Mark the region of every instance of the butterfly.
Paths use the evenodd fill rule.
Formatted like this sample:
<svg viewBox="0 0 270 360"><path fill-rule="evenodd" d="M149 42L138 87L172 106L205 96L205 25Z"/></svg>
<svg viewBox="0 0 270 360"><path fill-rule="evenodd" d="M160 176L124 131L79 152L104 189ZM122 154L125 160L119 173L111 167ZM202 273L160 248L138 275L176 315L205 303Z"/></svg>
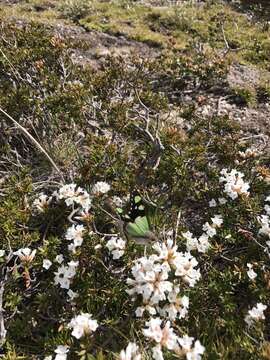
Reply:
<svg viewBox="0 0 270 360"><path fill-rule="evenodd" d="M145 245L159 241L155 234L151 231L149 215L151 211L143 200L143 199L137 191L131 192L130 209L127 214L121 216L122 223L122 227L125 237L129 240L131 240L138 244ZM124 210L119 209L121 214Z"/></svg>

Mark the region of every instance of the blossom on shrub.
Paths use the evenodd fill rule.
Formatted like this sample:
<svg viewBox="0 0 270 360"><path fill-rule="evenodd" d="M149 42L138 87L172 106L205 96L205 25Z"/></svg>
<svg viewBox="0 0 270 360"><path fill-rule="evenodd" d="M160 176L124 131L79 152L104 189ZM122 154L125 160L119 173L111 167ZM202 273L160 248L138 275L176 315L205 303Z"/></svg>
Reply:
<svg viewBox="0 0 270 360"><path fill-rule="evenodd" d="M126 245L126 241L118 237L112 237L107 241L106 246L111 253L113 257L113 259L118 259L123 256L125 247Z"/></svg>
<svg viewBox="0 0 270 360"><path fill-rule="evenodd" d="M253 265L249 263L247 263L248 270L247 273L248 277L252 280L253 280L257 277L257 273L253 270Z"/></svg>
<svg viewBox="0 0 270 360"><path fill-rule="evenodd" d="M227 169L223 169L220 173L222 175L219 179L219 181L224 183L224 192L233 200L237 198L238 196L242 195L249 196L249 192L248 191L250 187L249 183L243 181L244 174L240 172L235 169L232 169L229 173Z"/></svg>
<svg viewBox="0 0 270 360"><path fill-rule="evenodd" d="M83 235L85 231L85 229L83 225L75 225L73 224L72 226L68 228L65 237L66 239L74 242L70 245L73 245L73 247L69 247L69 249L74 247L75 248L81 246L83 242Z"/></svg>
<svg viewBox="0 0 270 360"><path fill-rule="evenodd" d="M174 262L175 270L175 274L176 276L180 276L183 280L185 282L192 288L195 284L200 278L201 277L200 270L195 268L198 264L197 260L188 252L184 253L179 253L177 257Z"/></svg>
<svg viewBox="0 0 270 360"><path fill-rule="evenodd" d="M249 326L253 325L254 322L265 319L264 311L266 310L267 306L261 303L257 303L252 309L248 311L248 315L246 315L245 320L245 321L248 325Z"/></svg>
<svg viewBox="0 0 270 360"><path fill-rule="evenodd" d="M211 199L209 202L209 207L216 207L217 205L217 203L215 199Z"/></svg>
<svg viewBox="0 0 270 360"><path fill-rule="evenodd" d="M205 233L204 233L198 238L194 237L194 236L191 232L187 231L188 232L182 233L183 236L186 240L186 247L189 252L193 250L197 250L198 252L205 253L210 247L209 236Z"/></svg>
<svg viewBox="0 0 270 360"><path fill-rule="evenodd" d="M56 197L59 199L64 199L67 206L70 206L76 203L81 206L84 210L88 211L91 205L91 201L90 196L87 191L79 187L78 188L76 184L66 184L59 189L58 193L56 193Z"/></svg>
<svg viewBox="0 0 270 360"><path fill-rule="evenodd" d="M55 274L54 281L55 285L57 285L59 284L61 288L66 289L68 290L70 286L72 280L76 273L76 267L78 266L78 262L70 261L67 266L63 265L62 266L58 268L57 272L53 273Z"/></svg>
<svg viewBox="0 0 270 360"><path fill-rule="evenodd" d="M142 358L142 357L139 351L139 348L135 343L129 342L126 348L126 349L121 350L120 354L119 355L119 360L141 360Z"/></svg>
<svg viewBox="0 0 270 360"><path fill-rule="evenodd" d="M94 186L93 185L92 192L94 195L103 194L107 193L110 189L111 188L109 184L105 182L101 181L97 182Z"/></svg>
<svg viewBox="0 0 270 360"><path fill-rule="evenodd" d="M158 345L159 343L160 348L164 347L170 350L172 350L176 348L177 344L177 337L174 331L172 327L171 329L171 325L170 321L167 321L163 327L162 324L162 320L159 318L151 318L146 324L147 328L143 329L143 332L144 336L150 339L155 341Z"/></svg>
<svg viewBox="0 0 270 360"><path fill-rule="evenodd" d="M158 310L160 315L165 318L168 317L170 320L175 321L176 319L180 319L185 317L187 315L189 306L189 298L186 296L179 296L180 291L180 287L178 286L174 286L173 291L169 292L167 297L168 303L163 306L163 308L159 308Z"/></svg>
<svg viewBox="0 0 270 360"><path fill-rule="evenodd" d="M67 294L69 298L69 300L67 301L71 302L76 298L80 295L79 294L70 289L69 289L67 293Z"/></svg>
<svg viewBox="0 0 270 360"><path fill-rule="evenodd" d="M21 261L23 263L24 263L28 264L32 262L35 256L36 252L36 250L32 250L29 248L22 248L13 253L15 254L13 255L17 255Z"/></svg>
<svg viewBox="0 0 270 360"><path fill-rule="evenodd" d="M97 321L92 319L91 316L93 315L86 313L82 313L71 320L68 326L73 329L71 335L78 339L79 339L84 336L88 335L97 330L98 325Z"/></svg>
<svg viewBox="0 0 270 360"><path fill-rule="evenodd" d="M181 356L185 355L187 360L200 360L205 350L204 346L202 346L199 340L196 340L193 347L194 338L186 335L181 338L177 338L179 346L181 347L176 347L175 352Z"/></svg>
<svg viewBox="0 0 270 360"><path fill-rule="evenodd" d="M157 304L161 301L166 299L166 292L172 291L172 283L168 279L169 275L168 273L168 269L155 261L156 257L144 257L138 259L135 264L132 268L132 274L134 279L127 278L127 284L133 287L126 292L130 295L141 294L145 303L150 302L153 304Z"/></svg>
<svg viewBox="0 0 270 360"><path fill-rule="evenodd" d="M34 200L33 205L34 209L35 207L37 211L41 213L45 211L48 207L52 200L52 197L48 197L48 196L42 193L43 194L40 194L38 198Z"/></svg>
<svg viewBox="0 0 270 360"><path fill-rule="evenodd" d="M59 345L54 352L56 353L55 360L66 360L67 358L67 354L69 351L69 347L67 346Z"/></svg>
<svg viewBox="0 0 270 360"><path fill-rule="evenodd" d="M43 268L45 268L47 270L51 267L52 263L49 259L44 259L43 262L43 266L42 264Z"/></svg>
<svg viewBox="0 0 270 360"><path fill-rule="evenodd" d="M258 217L258 220L261 225L261 227L259 231L259 234L264 235L270 238L270 217L266 215L262 215Z"/></svg>
<svg viewBox="0 0 270 360"><path fill-rule="evenodd" d="M55 257L55 261L59 263L59 264L63 264L62 263L64 260L63 254L59 254Z"/></svg>

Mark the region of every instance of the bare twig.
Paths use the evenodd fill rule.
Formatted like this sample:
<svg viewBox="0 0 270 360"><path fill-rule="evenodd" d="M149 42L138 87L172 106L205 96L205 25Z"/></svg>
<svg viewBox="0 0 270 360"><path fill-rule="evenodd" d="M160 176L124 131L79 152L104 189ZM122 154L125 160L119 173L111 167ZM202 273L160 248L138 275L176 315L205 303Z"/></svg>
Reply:
<svg viewBox="0 0 270 360"><path fill-rule="evenodd" d="M179 226L181 215L181 209L178 213L177 218L175 229L174 236L174 246L176 243L176 238L177 240Z"/></svg>
<svg viewBox="0 0 270 360"><path fill-rule="evenodd" d="M4 322L4 318L3 311L4 313L3 306L3 302L4 284L4 280L2 280L0 284L0 347L2 347L5 341L7 331L6 331Z"/></svg>
<svg viewBox="0 0 270 360"><path fill-rule="evenodd" d="M227 51L231 48L230 47L226 38L226 37L223 24L221 26L222 31L223 39L225 43Z"/></svg>

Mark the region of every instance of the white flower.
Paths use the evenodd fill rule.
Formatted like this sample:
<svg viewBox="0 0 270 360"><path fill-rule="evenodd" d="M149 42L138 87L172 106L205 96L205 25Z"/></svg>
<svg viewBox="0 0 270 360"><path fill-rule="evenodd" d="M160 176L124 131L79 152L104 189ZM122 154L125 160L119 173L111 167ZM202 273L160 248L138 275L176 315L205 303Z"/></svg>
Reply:
<svg viewBox="0 0 270 360"><path fill-rule="evenodd" d="M203 233L198 239L198 241L197 248L198 252L205 253L207 252L211 245L210 246L209 237L207 234ZM187 250L189 251L188 248Z"/></svg>
<svg viewBox="0 0 270 360"><path fill-rule="evenodd" d="M70 261L67 266L62 265L62 266L58 268L57 272L53 273L55 274L54 281L55 285L57 285L59 284L61 288L69 290L72 278L75 276L76 272L76 267L78 266L78 262Z"/></svg>
<svg viewBox="0 0 270 360"><path fill-rule="evenodd" d="M266 216L267 215L263 215L259 217L258 216L258 221L259 221L261 225L261 229L259 230L259 234L261 234L269 237L270 239L270 217Z"/></svg>
<svg viewBox="0 0 270 360"><path fill-rule="evenodd" d="M250 158L251 157L255 157L259 154L257 150L256 149L248 148L243 152L241 151L238 152L241 158L242 157L244 159Z"/></svg>
<svg viewBox="0 0 270 360"><path fill-rule="evenodd" d="M161 347L160 345L156 345L156 346L152 348L152 355L154 360L164 360L164 359Z"/></svg>
<svg viewBox="0 0 270 360"><path fill-rule="evenodd" d="M215 199L211 199L213 200L209 201L209 207L216 207L217 205L217 203Z"/></svg>
<svg viewBox="0 0 270 360"><path fill-rule="evenodd" d="M53 273L55 274L54 281L55 285L57 285L59 284L61 288L65 289L69 289L71 281L70 280L67 276L66 271L67 273L67 269L63 264L62 266L58 268L57 272Z"/></svg>
<svg viewBox="0 0 270 360"><path fill-rule="evenodd" d="M161 264L155 263L157 257L144 257L137 260L132 268L132 274L135 279L127 279L127 284L132 286L134 288L127 290L128 295L140 294L142 295L144 303L158 304L160 300L161 301L166 299L166 293L172 290L172 283L166 279L168 279L168 268Z"/></svg>
<svg viewBox="0 0 270 360"><path fill-rule="evenodd" d="M223 225L223 220L221 215L214 215L213 219L212 217L211 219L212 223L212 227L216 227L217 228L221 227L222 223Z"/></svg>
<svg viewBox="0 0 270 360"><path fill-rule="evenodd" d="M141 360L141 355L139 352L139 348L135 343L129 342L127 347L126 349L121 351L119 356L119 360Z"/></svg>
<svg viewBox="0 0 270 360"><path fill-rule="evenodd" d="M105 182L101 181L99 182L97 182L94 186L93 185L92 192L94 195L103 194L107 193L110 189L111 188L109 184Z"/></svg>
<svg viewBox="0 0 270 360"><path fill-rule="evenodd" d="M249 270L247 272L248 277L252 280L253 280L257 277L257 273L253 270L253 265L249 263L247 263L247 266Z"/></svg>
<svg viewBox="0 0 270 360"><path fill-rule="evenodd" d="M43 266L42 264L43 268L45 268L47 270L51 267L52 263L49 259L44 259L43 262Z"/></svg>
<svg viewBox="0 0 270 360"><path fill-rule="evenodd" d="M264 211L265 210L267 215L270 216L270 206L269 205L265 205L264 207Z"/></svg>
<svg viewBox="0 0 270 360"><path fill-rule="evenodd" d="M270 202L270 194L267 198L266 196L265 202Z"/></svg>
<svg viewBox="0 0 270 360"><path fill-rule="evenodd" d="M261 303L257 303L252 309L248 311L248 315L245 317L245 321L250 327L254 322L255 321L264 320L265 318L264 311L266 310L267 306Z"/></svg>
<svg viewBox="0 0 270 360"><path fill-rule="evenodd" d="M200 252L204 253L210 248L209 237L207 234L203 233L198 239L194 237L192 233L188 231L188 232L182 234L185 238L187 241L186 245L187 249L190 253L191 250L197 250Z"/></svg>
<svg viewBox="0 0 270 360"><path fill-rule="evenodd" d="M83 239L83 235L85 231L85 229L83 225L75 225L73 224L72 226L68 228L66 233L65 238L70 241L73 241L74 246L77 247L82 245Z"/></svg>
<svg viewBox="0 0 270 360"><path fill-rule="evenodd" d="M234 200L235 199L239 196L242 195L249 196L249 192L248 191L250 187L249 184L243 181L244 174L234 169L232 169L229 173L227 169L223 169L221 172L221 176L219 180L220 182L224 182L224 191L230 198Z"/></svg>
<svg viewBox="0 0 270 360"><path fill-rule="evenodd" d="M181 347L181 348L176 349L176 352L180 354L185 354L187 360L200 360L205 350L205 349L201 344L199 340L196 340L193 348L192 346L194 339L193 337L190 337L186 335L181 338L178 338L178 342Z"/></svg>
<svg viewBox="0 0 270 360"><path fill-rule="evenodd" d="M67 293L67 294L69 298L70 303L72 301L79 296L79 294L70 289L69 289Z"/></svg>
<svg viewBox="0 0 270 360"><path fill-rule="evenodd" d="M55 360L66 360L67 358L67 354L69 351L69 347L67 346L59 345L54 352L56 353L56 355Z"/></svg>
<svg viewBox="0 0 270 360"><path fill-rule="evenodd" d="M113 256L113 259L118 259L123 256L125 247L127 242L122 239L117 237L111 237L108 241L106 245L106 246Z"/></svg>
<svg viewBox="0 0 270 360"><path fill-rule="evenodd" d="M42 193L43 194L40 194L38 198L34 200L33 205L37 210L37 211L41 213L45 211L46 207L47 209L52 200L52 197L48 197L48 196Z"/></svg>
<svg viewBox="0 0 270 360"><path fill-rule="evenodd" d="M201 275L199 269L195 269L195 268L198 264L197 260L189 253L178 253L178 255L174 262L174 265L176 269L175 271L175 275L178 276L182 277L182 278L185 282L189 284L190 287L193 287L198 280L200 279Z"/></svg>
<svg viewBox="0 0 270 360"><path fill-rule="evenodd" d="M63 254L59 254L55 257L55 261L59 263L59 264L63 264L62 263L64 260Z"/></svg>
<svg viewBox="0 0 270 360"><path fill-rule="evenodd" d="M22 248L13 253L15 254L13 255L17 255L22 262L25 263L31 263L33 260L35 256L36 252L36 250L32 250L29 248Z"/></svg>
<svg viewBox="0 0 270 360"><path fill-rule="evenodd" d="M151 306L153 305L147 304L146 305L138 307L135 311L136 318L137 317L142 317L145 311L146 311L151 315L156 315L157 311L156 311L155 307Z"/></svg>
<svg viewBox="0 0 270 360"><path fill-rule="evenodd" d="M176 246L171 238L170 238L165 242L161 243L154 243L152 247L158 254L158 256L156 260L159 260L163 262L163 265L167 267L169 271L178 253L177 250L177 246Z"/></svg>
<svg viewBox="0 0 270 360"><path fill-rule="evenodd" d="M182 233L182 234L184 238L185 238L187 242L186 243L187 250L189 251L198 249L198 239L195 237L193 235L190 231L186 231L188 232Z"/></svg>
<svg viewBox="0 0 270 360"><path fill-rule="evenodd" d="M47 356L43 359L46 360L52 360L53 359L51 355L49 356Z"/></svg>
<svg viewBox="0 0 270 360"><path fill-rule="evenodd" d="M167 321L163 327L162 324L162 320L159 318L151 318L147 323L146 321L146 326L148 326L148 328L143 329L143 332L144 336L149 338L157 343L162 347L164 347L170 350L173 350L177 345L177 337L173 330L170 326L170 321Z"/></svg>
<svg viewBox="0 0 270 360"><path fill-rule="evenodd" d="M71 262L68 262L68 264L67 268L66 273L69 278L73 278L75 276L76 272L76 268L77 268L79 264L78 260L77 262L73 261L69 261Z"/></svg>
<svg viewBox="0 0 270 360"><path fill-rule="evenodd" d="M67 206L69 206L73 204L77 195L76 190L77 185L75 184L66 184L59 189L58 194L58 199L64 199L66 203Z"/></svg>
<svg viewBox="0 0 270 360"><path fill-rule="evenodd" d="M84 190L83 190L74 198L75 202L79 204L84 209L87 213L91 206L91 202L90 195Z"/></svg>
<svg viewBox="0 0 270 360"><path fill-rule="evenodd" d="M228 201L224 198L218 198L219 203L222 205L226 204L227 202Z"/></svg>
<svg viewBox="0 0 270 360"><path fill-rule="evenodd" d="M168 317L169 319L174 321L178 318L179 319L183 318L187 315L189 306L189 298L186 296L180 297L179 294L180 290L179 286L175 286L172 291L168 293L167 299L168 297L169 304L165 304L163 308L159 310L160 314L164 317Z"/></svg>
<svg viewBox="0 0 270 360"><path fill-rule="evenodd" d="M0 250L0 257L3 257L5 254L5 250Z"/></svg>
<svg viewBox="0 0 270 360"><path fill-rule="evenodd" d="M207 232L206 233L210 238L216 235L217 232L215 226L211 225L207 222L203 225L203 231Z"/></svg>
<svg viewBox="0 0 270 360"><path fill-rule="evenodd" d="M85 211L88 211L91 205L91 201L90 196L87 191L79 187L78 188L76 184L67 184L65 185L59 189L59 191L57 195L58 199L64 199L67 206L71 206L75 203L79 204Z"/></svg>
<svg viewBox="0 0 270 360"><path fill-rule="evenodd" d="M91 317L92 315L87 313L83 313L73 318L69 324L69 327L73 329L72 333L71 334L78 339L86 335L88 335L95 331L97 329L98 325L97 321L92 319Z"/></svg>

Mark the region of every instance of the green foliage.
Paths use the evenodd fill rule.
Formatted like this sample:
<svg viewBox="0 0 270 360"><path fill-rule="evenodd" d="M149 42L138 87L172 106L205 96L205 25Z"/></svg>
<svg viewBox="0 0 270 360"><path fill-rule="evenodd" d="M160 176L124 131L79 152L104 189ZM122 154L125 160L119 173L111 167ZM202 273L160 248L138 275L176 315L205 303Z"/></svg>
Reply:
<svg viewBox="0 0 270 360"><path fill-rule="evenodd" d="M90 2L87 0L65 0L60 6L60 11L63 15L63 16L72 20L76 22L87 15L90 12L91 8Z"/></svg>
<svg viewBox="0 0 270 360"><path fill-rule="evenodd" d="M251 186L251 196L227 204L218 210L225 220L221 232L214 238L210 252L197 256L203 277L198 285L187 290L191 305L189 318L177 323L181 331L200 339L206 348L205 359L259 359L270 351L265 343L262 351L252 337L263 343L264 325L260 324L251 337L244 329L244 318L250 305L258 301L269 303L269 270L261 271L261 266L269 260L266 253L253 240L259 229L257 218L263 211L263 199L270 189L269 184L260 176L267 173L268 155L241 160L238 153L248 146L240 142L242 135L238 124L223 116L199 117L194 106L181 99L182 91L198 88L207 91L226 82L228 62L214 55L213 51L198 52L193 41L188 42L183 55L171 54L149 61L134 58L129 60L108 58L99 72L72 64L70 53L73 43L50 33L41 26L32 24L21 28L3 23L0 45L3 52L0 56L0 97L1 107L28 129L58 164L66 182L75 182L89 191L96 181L107 181L111 186L110 194L94 198L87 227L89 231L78 254L79 267L71 287L80 294L75 304L78 310L91 313L102 325L93 336L80 341L72 338L66 326L74 314L73 306L67 302L64 290L54 285L54 274L59 266L53 261L60 252L68 259L67 241L63 235L70 224L67 218L71 213L63 201L53 201L43 214L33 213L33 201L41 191L49 195L60 186L60 178L31 142L1 115L1 171L5 176L1 179L0 228L0 247L4 249L26 247L38 249L33 263L26 268L15 266L9 275L4 294L5 323L7 330L7 337L4 347L5 359L35 359L52 353L59 344L66 344L72 347L70 359L112 359L129 341L140 337L144 322L133 317L135 306L126 292L126 279L133 260L143 255L143 248L130 241L123 258L113 262L105 246L106 237L98 234L116 233L118 227L108 214L110 208L107 202L114 195L124 198L135 185L158 205L156 230L159 235L176 225L179 209L181 214L177 243L181 251L185 251L185 243L180 233L188 229L198 235L202 226L216 211L208 206L210 199L221 197L222 187L218 180L220 169L237 167ZM143 19L166 31L180 31L198 34L194 24L188 25L180 13L154 15L144 14ZM160 140L164 146L156 170L150 166L156 158L155 149L145 128L147 123L150 134L154 134L158 127ZM255 263L259 281L250 282L246 274L247 262ZM209 26L214 45L220 40L217 16ZM247 105L253 101L254 94L244 89L236 89L236 93ZM117 6L117 11L130 12L130 3L124 2ZM41 266L45 257L54 263L48 272ZM76 21L83 16L72 8L71 15ZM176 109L175 119L171 120L167 115L172 108ZM186 126L178 125L180 116ZM27 283L27 270L30 277L30 287ZM165 358L171 360L171 355L166 353Z"/></svg>

